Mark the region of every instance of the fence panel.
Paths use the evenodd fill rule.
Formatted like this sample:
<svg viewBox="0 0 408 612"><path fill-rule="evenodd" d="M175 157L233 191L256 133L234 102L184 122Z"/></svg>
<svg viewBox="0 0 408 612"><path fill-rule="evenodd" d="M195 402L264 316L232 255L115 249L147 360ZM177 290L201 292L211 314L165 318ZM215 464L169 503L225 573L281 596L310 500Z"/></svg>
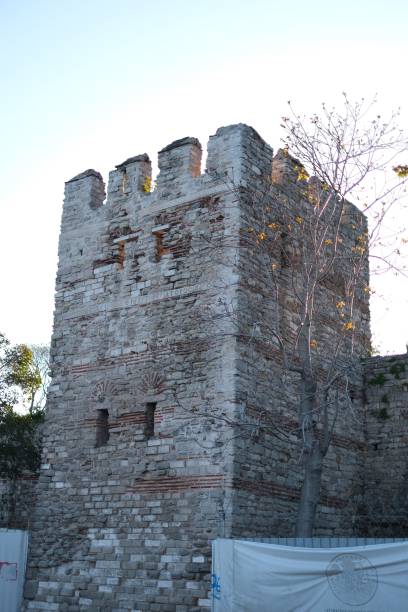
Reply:
<svg viewBox="0 0 408 612"><path fill-rule="evenodd" d="M28 540L28 535L27 531L17 530L0 529L0 606L1 612L20 612L24 582Z"/></svg>

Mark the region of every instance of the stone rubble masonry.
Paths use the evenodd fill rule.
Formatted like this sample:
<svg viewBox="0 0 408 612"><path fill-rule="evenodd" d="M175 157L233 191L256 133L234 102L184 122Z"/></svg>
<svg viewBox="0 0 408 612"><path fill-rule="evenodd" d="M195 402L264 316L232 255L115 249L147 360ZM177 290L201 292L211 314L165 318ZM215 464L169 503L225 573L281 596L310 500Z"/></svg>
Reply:
<svg viewBox="0 0 408 612"><path fill-rule="evenodd" d="M37 475L28 472L14 480L0 479L0 528L19 529L30 529L31 524L32 512L35 503L35 499L37 484Z"/></svg>
<svg viewBox="0 0 408 612"><path fill-rule="evenodd" d="M159 152L159 177L153 191L150 158L145 154L129 158L110 172L106 197L104 181L96 170L88 170L67 181L60 234L54 329L51 350L53 376L48 395L42 464L30 521L30 545L23 610L70 612L205 612L210 606L211 541L217 537L256 537L292 535L300 486L299 441L292 433L296 426L296 376L282 381L279 352L255 334L249 344L248 333L266 312L274 322L265 266L259 253L241 245L246 228L260 224L262 212L256 205L258 194L270 187L291 200L296 214L307 214L306 204L293 173L293 161L272 150L251 127L240 124L219 129L209 142L205 173L201 173L201 144L194 138L179 139ZM365 422L339 419L326 461L316 535L350 535L355 533L356 504L362 503L365 485L372 491L385 470L366 438ZM256 421L263 410L285 436L243 437L228 424L242 413ZM328 307L318 342L330 350L333 332L330 306L339 294L340 269L326 282L320 297ZM362 330L356 341L357 352L364 357L369 339L369 314L366 294L355 303ZM357 226L366 226L363 216L351 205L341 232L346 245L355 244ZM285 332L291 335L296 320L287 277L281 274ZM387 423L370 417L366 424L382 452L390 441L381 434ZM353 383L355 410L363 414L363 375L357 368ZM373 481L365 479L365 459L372 465ZM234 316L224 316L227 305L234 305ZM364 265L362 282L368 282L368 265Z"/></svg>
<svg viewBox="0 0 408 612"><path fill-rule="evenodd" d="M365 362L365 380L367 448L365 464L365 493L360 513L361 531L373 536L390 537L408 537L408 461L406 452L408 440L408 354L382 357L372 357Z"/></svg>

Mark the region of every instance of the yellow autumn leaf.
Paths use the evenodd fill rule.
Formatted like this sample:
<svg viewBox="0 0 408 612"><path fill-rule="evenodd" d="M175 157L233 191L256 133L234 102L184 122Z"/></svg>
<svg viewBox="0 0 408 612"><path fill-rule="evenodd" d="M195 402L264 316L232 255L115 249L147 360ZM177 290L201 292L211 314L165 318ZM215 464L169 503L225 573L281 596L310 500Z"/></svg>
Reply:
<svg viewBox="0 0 408 612"><path fill-rule="evenodd" d="M297 180L299 181L304 180L308 180L309 176L309 175L306 170L302 167L298 167L298 173Z"/></svg>
<svg viewBox="0 0 408 612"><path fill-rule="evenodd" d="M404 178L408 177L408 165L400 165L393 167L393 171L396 173L399 178Z"/></svg>
<svg viewBox="0 0 408 612"><path fill-rule="evenodd" d="M152 179L150 176L146 176L143 183L142 188L145 193L150 193L152 189Z"/></svg>

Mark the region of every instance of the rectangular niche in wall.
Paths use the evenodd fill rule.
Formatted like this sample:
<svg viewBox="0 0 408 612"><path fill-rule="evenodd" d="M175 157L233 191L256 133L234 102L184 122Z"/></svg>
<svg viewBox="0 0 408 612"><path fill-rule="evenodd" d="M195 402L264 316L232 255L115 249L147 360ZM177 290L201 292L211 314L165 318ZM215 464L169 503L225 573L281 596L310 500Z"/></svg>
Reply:
<svg viewBox="0 0 408 612"><path fill-rule="evenodd" d="M144 433L147 440L154 437L155 422L154 417L155 419L156 402L150 402L146 404L145 417L145 428Z"/></svg>
<svg viewBox="0 0 408 612"><path fill-rule="evenodd" d="M97 409L96 428L96 434L95 447L100 447L106 445L108 441L109 437L109 413L107 409Z"/></svg>

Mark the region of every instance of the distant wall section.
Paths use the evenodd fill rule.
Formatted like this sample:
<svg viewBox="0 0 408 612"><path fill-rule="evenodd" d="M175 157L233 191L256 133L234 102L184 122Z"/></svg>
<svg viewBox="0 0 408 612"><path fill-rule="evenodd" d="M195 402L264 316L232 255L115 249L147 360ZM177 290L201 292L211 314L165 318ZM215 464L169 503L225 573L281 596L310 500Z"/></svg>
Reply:
<svg viewBox="0 0 408 612"><path fill-rule="evenodd" d="M36 488L38 481L37 475L32 474L27 474L15 480L0 479L0 528L21 529L29 529L36 495Z"/></svg>
<svg viewBox="0 0 408 612"><path fill-rule="evenodd" d="M365 488L364 503L360 510L361 530L371 536L408 537L408 456L407 452L408 438L408 355L397 355L388 357L374 357L365 362L366 425L367 437L367 451L365 465Z"/></svg>

